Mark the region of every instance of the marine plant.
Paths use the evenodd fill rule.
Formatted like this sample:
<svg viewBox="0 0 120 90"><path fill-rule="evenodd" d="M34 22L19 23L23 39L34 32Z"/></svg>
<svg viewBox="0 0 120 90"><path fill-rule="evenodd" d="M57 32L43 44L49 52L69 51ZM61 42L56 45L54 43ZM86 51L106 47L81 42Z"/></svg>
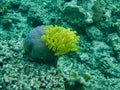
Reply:
<svg viewBox="0 0 120 90"><path fill-rule="evenodd" d="M59 56L67 53L73 51L77 51L80 47L78 44L80 38L81 37L76 35L76 31L71 31L69 28L67 29L63 27L58 26L56 25L57 26L49 25L51 26L47 26L43 29L45 30L45 34L41 37L44 42L46 43L47 47L55 53L55 56Z"/></svg>

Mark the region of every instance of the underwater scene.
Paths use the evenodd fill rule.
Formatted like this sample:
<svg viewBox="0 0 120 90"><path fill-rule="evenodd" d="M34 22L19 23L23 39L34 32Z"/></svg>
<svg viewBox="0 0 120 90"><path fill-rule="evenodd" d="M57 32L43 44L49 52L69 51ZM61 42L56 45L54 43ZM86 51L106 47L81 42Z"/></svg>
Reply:
<svg viewBox="0 0 120 90"><path fill-rule="evenodd" d="M120 0L0 0L0 90L120 90Z"/></svg>

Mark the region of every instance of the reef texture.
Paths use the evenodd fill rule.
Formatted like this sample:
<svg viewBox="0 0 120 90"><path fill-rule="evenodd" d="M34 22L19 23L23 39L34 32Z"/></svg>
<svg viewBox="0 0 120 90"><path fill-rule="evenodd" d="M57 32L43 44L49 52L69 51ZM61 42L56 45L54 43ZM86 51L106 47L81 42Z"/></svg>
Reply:
<svg viewBox="0 0 120 90"><path fill-rule="evenodd" d="M120 0L32 0L1 0L0 5L0 90L120 90ZM38 57L39 56L33 52L39 47L34 43L39 43L42 48L40 41L34 42L35 38L40 38L38 32L42 34L45 33L38 30L43 28L36 26L47 25L56 25L67 28L70 28L77 31L78 35L80 35L80 40L79 44L82 48L77 52L71 53L58 57L56 66L48 65L48 63L41 63L45 60L38 60L38 58L34 59L40 63L30 61L30 57L25 55L24 50L23 43L26 37L27 42L27 46L31 48L25 49L25 52L29 52L29 55ZM39 52L46 56L40 58L40 59L44 58L51 62L53 61L49 55L49 54L43 52ZM28 32L33 36L34 40L31 42L29 42L30 38ZM32 52L31 47L33 50Z"/></svg>

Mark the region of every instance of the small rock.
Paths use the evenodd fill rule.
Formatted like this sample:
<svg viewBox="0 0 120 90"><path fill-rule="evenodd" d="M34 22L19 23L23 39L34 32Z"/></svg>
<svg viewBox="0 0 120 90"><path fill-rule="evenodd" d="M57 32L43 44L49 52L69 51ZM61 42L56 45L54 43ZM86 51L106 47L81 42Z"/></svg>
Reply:
<svg viewBox="0 0 120 90"><path fill-rule="evenodd" d="M3 61L4 60L0 59L0 66L3 66Z"/></svg>
<svg viewBox="0 0 120 90"><path fill-rule="evenodd" d="M103 38L103 33L96 27L92 26L92 27L85 28L87 29L85 30L90 39L98 40L102 40Z"/></svg>

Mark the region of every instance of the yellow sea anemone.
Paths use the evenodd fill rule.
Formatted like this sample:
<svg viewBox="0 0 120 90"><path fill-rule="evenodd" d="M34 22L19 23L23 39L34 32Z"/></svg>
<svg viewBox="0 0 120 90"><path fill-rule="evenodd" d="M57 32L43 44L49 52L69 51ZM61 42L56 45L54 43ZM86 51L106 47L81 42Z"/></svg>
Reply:
<svg viewBox="0 0 120 90"><path fill-rule="evenodd" d="M41 37L44 42L45 42L47 46L50 50L54 51L56 57L57 56L62 55L67 53L71 51L77 51L80 47L77 45L80 38L81 37L76 35L76 31L72 31L69 29L62 28L64 27L49 25L51 26L47 26L43 29L45 30L45 34Z"/></svg>

